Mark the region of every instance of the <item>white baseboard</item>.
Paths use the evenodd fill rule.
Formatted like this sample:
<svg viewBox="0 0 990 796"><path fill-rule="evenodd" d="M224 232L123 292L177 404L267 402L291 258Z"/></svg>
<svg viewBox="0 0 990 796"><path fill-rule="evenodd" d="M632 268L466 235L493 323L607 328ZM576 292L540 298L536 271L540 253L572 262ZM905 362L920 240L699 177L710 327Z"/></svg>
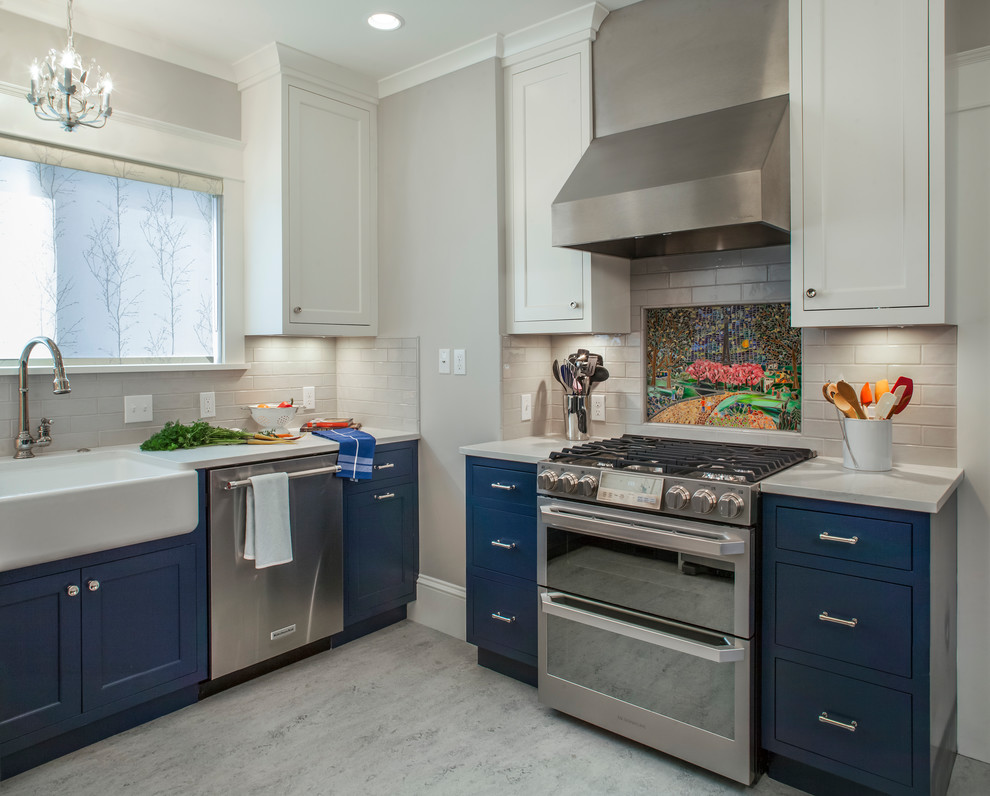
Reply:
<svg viewBox="0 0 990 796"><path fill-rule="evenodd" d="M420 574L417 583L417 599L407 606L407 615L410 620L432 628L461 640L465 640L466 614L466 592L465 587Z"/></svg>

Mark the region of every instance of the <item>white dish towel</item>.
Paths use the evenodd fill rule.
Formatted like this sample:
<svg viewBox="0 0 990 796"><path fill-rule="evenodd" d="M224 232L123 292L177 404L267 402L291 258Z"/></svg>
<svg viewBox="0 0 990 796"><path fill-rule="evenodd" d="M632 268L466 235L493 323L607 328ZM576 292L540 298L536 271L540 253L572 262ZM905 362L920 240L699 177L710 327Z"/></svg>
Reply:
<svg viewBox="0 0 990 796"><path fill-rule="evenodd" d="M246 491L245 541L244 558L255 562L255 568L260 569L291 562L293 558L288 493L288 474L281 472L255 476L248 479L252 484Z"/></svg>

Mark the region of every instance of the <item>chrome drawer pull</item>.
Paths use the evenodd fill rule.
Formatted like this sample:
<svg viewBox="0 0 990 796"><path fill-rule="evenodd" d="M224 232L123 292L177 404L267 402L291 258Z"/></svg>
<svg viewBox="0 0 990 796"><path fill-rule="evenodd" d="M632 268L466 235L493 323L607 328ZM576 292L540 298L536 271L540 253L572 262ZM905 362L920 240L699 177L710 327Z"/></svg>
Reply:
<svg viewBox="0 0 990 796"><path fill-rule="evenodd" d="M491 618L510 624L516 622L516 616L508 617L504 616L497 612L491 614Z"/></svg>
<svg viewBox="0 0 990 796"><path fill-rule="evenodd" d="M388 492L390 493L386 493L379 495L374 495L374 500L385 500L390 499L395 497L394 493Z"/></svg>
<svg viewBox="0 0 990 796"><path fill-rule="evenodd" d="M373 469L378 470L389 469L395 467L394 463L389 462L373 466Z"/></svg>
<svg viewBox="0 0 990 796"><path fill-rule="evenodd" d="M831 535L827 532L822 532L819 536L820 540L838 542L853 545L857 544L859 540L858 536L848 537L843 537Z"/></svg>
<svg viewBox="0 0 990 796"><path fill-rule="evenodd" d="M820 722L844 729L851 732L855 732L859 724L854 720L848 723L829 718L828 713L823 711L818 718Z"/></svg>
<svg viewBox="0 0 990 796"><path fill-rule="evenodd" d="M507 550L511 550L516 548L516 543L504 543L499 540L491 540L491 545L499 548Z"/></svg>
<svg viewBox="0 0 990 796"><path fill-rule="evenodd" d="M858 618L853 618L849 620L833 617L824 611L818 615L819 620L832 623L838 624L849 627L856 627L858 623Z"/></svg>
<svg viewBox="0 0 990 796"><path fill-rule="evenodd" d="M492 488L497 489L508 491L514 491L517 487L514 485L504 485L500 483L492 483L491 486Z"/></svg>

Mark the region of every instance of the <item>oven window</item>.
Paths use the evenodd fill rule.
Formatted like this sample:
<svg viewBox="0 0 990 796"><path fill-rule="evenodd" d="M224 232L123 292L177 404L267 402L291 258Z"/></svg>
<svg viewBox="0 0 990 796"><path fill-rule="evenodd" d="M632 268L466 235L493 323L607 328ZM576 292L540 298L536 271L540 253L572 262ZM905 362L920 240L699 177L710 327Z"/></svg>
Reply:
<svg viewBox="0 0 990 796"><path fill-rule="evenodd" d="M554 528L547 528L547 583L542 585L552 589L721 632L732 633L734 628L735 578L733 562L722 559L718 560L637 545Z"/></svg>
<svg viewBox="0 0 990 796"><path fill-rule="evenodd" d="M735 737L735 664L717 663L549 614L546 619L546 670L549 675L730 739Z"/></svg>

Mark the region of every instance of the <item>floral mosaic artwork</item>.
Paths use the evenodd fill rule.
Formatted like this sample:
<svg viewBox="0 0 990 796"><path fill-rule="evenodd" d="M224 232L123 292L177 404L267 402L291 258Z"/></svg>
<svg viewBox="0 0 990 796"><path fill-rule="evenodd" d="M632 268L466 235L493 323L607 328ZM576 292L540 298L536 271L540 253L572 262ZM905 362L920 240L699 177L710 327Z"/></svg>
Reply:
<svg viewBox="0 0 990 796"><path fill-rule="evenodd" d="M801 329L790 326L790 305L786 303L711 306L646 309L645 326L645 369L647 421L755 429L800 431L801 414Z"/></svg>

